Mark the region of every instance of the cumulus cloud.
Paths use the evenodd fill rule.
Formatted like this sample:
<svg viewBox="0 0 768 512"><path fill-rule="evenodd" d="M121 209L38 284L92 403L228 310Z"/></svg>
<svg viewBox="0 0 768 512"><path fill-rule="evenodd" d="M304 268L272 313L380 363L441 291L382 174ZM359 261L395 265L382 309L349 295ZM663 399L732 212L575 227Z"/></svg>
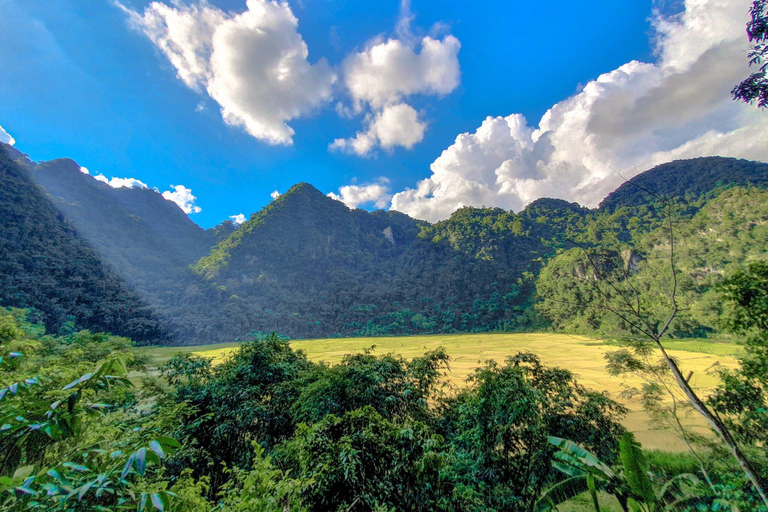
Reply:
<svg viewBox="0 0 768 512"><path fill-rule="evenodd" d="M363 156L368 155L375 147L379 146L386 150L390 150L397 146L409 149L423 140L427 124L419 120L419 113L412 107L403 103L384 106L382 110L368 117L366 131L357 133L354 138L344 139L336 139L329 147L334 150L338 150Z"/></svg>
<svg viewBox="0 0 768 512"><path fill-rule="evenodd" d="M244 214L240 213L240 214L230 216L229 218L232 219L233 223L238 226L241 225L247 221L247 219Z"/></svg>
<svg viewBox="0 0 768 512"><path fill-rule="evenodd" d="M347 56L343 64L344 82L358 108L362 108L362 103L367 103L374 107L380 107L414 94L446 95L453 91L460 83L460 72L458 54L461 45L458 39L451 35L447 35L441 40L426 36L416 44L406 42L398 39L374 40L364 51Z"/></svg>
<svg viewBox="0 0 768 512"><path fill-rule="evenodd" d="M281 195L279 191L278 190L274 190L270 195L270 196L273 200L278 198Z"/></svg>
<svg viewBox="0 0 768 512"><path fill-rule="evenodd" d="M195 91L204 92L219 104L224 121L230 125L242 127L254 137L272 144L291 144L294 131L287 122L305 115L330 101L336 76L324 58L313 64L308 60L308 48L298 31L298 22L287 2L248 0L243 13L225 12L203 0L192 4L152 2L140 13L120 4L116 4L128 15L131 25L143 33L171 63L181 81Z"/></svg>
<svg viewBox="0 0 768 512"><path fill-rule="evenodd" d="M90 175L90 171L85 167L84 166L80 166L79 169L81 173L88 175Z"/></svg>
<svg viewBox="0 0 768 512"><path fill-rule="evenodd" d="M14 138L1 126L0 127L0 143L4 143L13 146L16 142Z"/></svg>
<svg viewBox="0 0 768 512"><path fill-rule="evenodd" d="M388 179L381 177L375 183L360 185L353 184L340 187L338 194L334 193L327 194L329 197L342 202L350 208L356 208L360 205L367 204L372 204L378 208L388 208L392 197Z"/></svg>
<svg viewBox="0 0 768 512"><path fill-rule="evenodd" d="M102 173L94 177L98 181L102 182L113 188L149 188L146 184L135 178L122 178L114 177L110 179L103 175ZM79 170L83 172L88 170L82 167Z"/></svg>
<svg viewBox="0 0 768 512"><path fill-rule="evenodd" d="M182 185L171 185L172 191L163 191L162 195L165 199L176 203L186 214L197 213L202 211L200 207L195 205L196 197L192 194L192 190Z"/></svg>
<svg viewBox="0 0 768 512"><path fill-rule="evenodd" d="M461 45L457 38L449 34L439 39L431 36L417 37L411 30L412 15L408 1L403 1L400 16L394 37L386 39L379 37L369 41L362 51L353 53L346 57L342 65L343 82L352 101L351 110L342 106L338 108L341 114L364 113L367 129L352 138L336 140L330 145L330 149L339 149L360 155L367 155L376 147L390 149L399 146L409 149L423 139L426 124L420 120L418 112L404 101L416 94L444 96L456 89L460 82L460 70L458 55Z"/></svg>
<svg viewBox="0 0 768 512"><path fill-rule="evenodd" d="M627 178L665 161L699 156L720 155L768 161L768 118L754 107L731 100L730 89L747 75L747 41L744 30L750 4L749 0L686 0L684 12L669 18L654 12L656 63L632 61L587 83L580 92L552 106L534 127L520 114L486 118L475 132L461 134L431 165L432 176L393 196L392 208L431 221L442 219L461 206L499 206L517 211L538 197L559 197L593 207L623 180L614 169Z"/></svg>

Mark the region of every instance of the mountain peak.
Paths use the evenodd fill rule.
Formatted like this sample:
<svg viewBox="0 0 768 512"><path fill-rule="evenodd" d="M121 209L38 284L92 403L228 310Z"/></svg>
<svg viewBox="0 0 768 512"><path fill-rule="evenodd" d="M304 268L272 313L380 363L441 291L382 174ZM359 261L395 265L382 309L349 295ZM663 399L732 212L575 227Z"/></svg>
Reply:
<svg viewBox="0 0 768 512"><path fill-rule="evenodd" d="M765 188L768 184L768 163L716 156L677 160L661 164L634 177L609 194L600 204L598 208L611 210L623 206L638 206L654 200L655 196L666 197L699 197L723 186L747 185Z"/></svg>
<svg viewBox="0 0 768 512"><path fill-rule="evenodd" d="M287 190L285 194L281 194L280 197L288 197L298 195L320 195L325 197L325 195L310 184L304 181L296 184Z"/></svg>

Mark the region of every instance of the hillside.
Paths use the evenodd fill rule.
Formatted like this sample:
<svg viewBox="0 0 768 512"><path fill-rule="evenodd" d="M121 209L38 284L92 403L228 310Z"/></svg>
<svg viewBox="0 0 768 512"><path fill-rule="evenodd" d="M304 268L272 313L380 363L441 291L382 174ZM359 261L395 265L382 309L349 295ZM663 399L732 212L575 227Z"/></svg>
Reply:
<svg viewBox="0 0 768 512"><path fill-rule="evenodd" d="M73 321L75 327L107 332L130 337L138 342L169 342L169 337L148 307L120 277L101 261L97 253L84 241L31 180L25 169L14 163L4 149L0 148L0 274L0 305L35 309L48 329L55 332Z"/></svg>
<svg viewBox="0 0 768 512"><path fill-rule="evenodd" d="M601 202L599 208L603 210L612 210L622 206L640 206L654 199L654 195L669 198L696 198L706 194L719 187L736 185L764 187L768 185L768 163L757 162L740 159L721 157L703 157L685 160L678 160L659 165L634 177L611 193Z"/></svg>
<svg viewBox="0 0 768 512"><path fill-rule="evenodd" d="M550 200L537 202L519 215L494 208L462 208L445 221L432 225L414 220L398 212L351 210L307 184L298 184L271 203L195 265L195 271L247 305L246 309L255 313L259 325L296 336L404 334L422 332L446 332L511 328L533 319L519 317L531 296L532 282L525 276L539 267L537 260L552 250L542 239L553 241L572 223L582 218L589 211L563 201Z"/></svg>
<svg viewBox="0 0 768 512"><path fill-rule="evenodd" d="M189 266L207 253L216 242L232 233L236 229L230 220L212 229L204 230L196 224L173 202L165 199L155 190L139 188L113 188L80 171L80 165L69 159L59 159L47 162L36 163L22 157L21 153L11 148L14 155L60 213L97 252L100 258L105 262L149 304L166 329L178 339L189 341L222 341L248 332L248 327L242 325L243 331L223 328L221 323L241 316L221 312L226 302L219 293L190 270Z"/></svg>
<svg viewBox="0 0 768 512"><path fill-rule="evenodd" d="M594 283L589 279L594 265L600 265L606 277L618 268L621 277L615 283L618 290L630 283L639 292L643 308L654 321L659 322L669 313L668 292L671 274L669 270L669 232L665 225L650 221L630 235L626 224L617 221L638 209L613 213L601 212L587 223L584 230L598 235L591 241L585 236L583 245L591 254L592 261L588 262L581 247L563 251L547 263L536 282L541 301L537 306L559 329L586 333L617 329L615 316L606 312L601 297L595 293ZM712 198L692 203L694 208L683 208L675 217L674 241L677 282L677 299L680 310L669 332L676 337L705 337L718 333L721 327L718 320L722 310L718 283L749 263L767 259L768 250L768 190L752 187L721 188ZM627 280L619 267L629 269ZM662 290L653 295L649 290Z"/></svg>

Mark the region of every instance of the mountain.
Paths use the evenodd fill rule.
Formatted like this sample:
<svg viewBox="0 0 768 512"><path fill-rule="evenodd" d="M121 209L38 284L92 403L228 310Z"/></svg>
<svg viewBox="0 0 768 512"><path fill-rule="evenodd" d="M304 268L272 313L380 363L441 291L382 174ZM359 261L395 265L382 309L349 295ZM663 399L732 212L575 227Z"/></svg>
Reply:
<svg viewBox="0 0 768 512"><path fill-rule="evenodd" d="M610 210L623 206L639 206L654 200L654 196L670 198L695 198L711 192L719 187L736 185L765 187L768 183L768 163L722 157L702 157L685 160L678 160L659 165L634 177L611 193L600 203L599 208Z"/></svg>
<svg viewBox="0 0 768 512"><path fill-rule="evenodd" d="M693 216L707 201L731 186L742 184L762 186L768 182L768 164L716 157L670 162L635 177L607 197L595 211L558 199L539 198L517 214L498 208L461 208L445 220L431 225L398 212L352 210L306 183L297 184L238 227L229 221L209 230L200 229L176 204L147 188L113 188L80 171L78 164L65 158L37 164L8 145L6 150L84 240L96 250L97 256L146 302L167 331L182 343L216 342L245 337L253 330L273 329L293 337L400 334L534 328L546 321L536 311L536 277L551 258L576 243L597 245L608 228L624 243L639 240L658 226L659 214L647 200L650 193L679 198L690 207L680 215Z"/></svg>
<svg viewBox="0 0 768 512"><path fill-rule="evenodd" d="M243 333L226 323L230 317L242 324L242 315L226 310L227 298L192 271L189 266L209 252L213 245L236 230L231 220L205 231L196 224L173 202L165 199L157 191L145 188L114 188L81 171L77 163L69 159L60 159L36 164L15 150L14 156L60 213L97 252L100 258L115 270L152 308L167 330L177 339L199 342L218 341L247 333L249 329L243 325Z"/></svg>
<svg viewBox="0 0 768 512"><path fill-rule="evenodd" d="M10 151L0 146L0 271L0 305L34 309L48 329L55 332L71 322L77 327L127 336L138 342L169 342L170 338L149 308L119 276L100 260L99 256L63 217L30 178L23 157L16 151Z"/></svg>
<svg viewBox="0 0 768 512"><path fill-rule="evenodd" d="M80 165L69 159L59 159L29 166L33 178L50 196L57 206L98 249L107 252L139 243L152 252L152 257L188 264L205 255L216 241L212 231L206 232L191 220L174 202L167 200L157 191L146 188L114 188L80 171ZM136 265L135 259L125 263Z"/></svg>
<svg viewBox="0 0 768 512"><path fill-rule="evenodd" d="M558 329L582 333L609 332L622 324L607 309L602 295L596 293L594 280L588 278L596 267L601 269L604 290L615 291L622 289L632 297L637 293L642 307L653 323L663 324L669 314L669 295L671 288L669 229L662 215L655 221L648 222L629 236L621 236L629 223L616 221L619 216L628 216L637 225L641 206L614 212L600 211L584 225L584 231L598 236L582 236L581 247L563 251L549 260L537 278L537 291L542 298L537 307ZM723 289L718 286L722 280L754 261L765 261L768 256L768 188L732 186L718 188L712 196L695 201L695 207L683 210L674 223L674 263L676 271L675 289L678 312L669 327L669 335L680 338L701 338L720 333L722 316L727 316L722 299ZM588 262L583 247L592 253ZM622 302L614 295L614 306ZM612 276L611 287L606 276Z"/></svg>
<svg viewBox="0 0 768 512"><path fill-rule="evenodd" d="M462 208L445 221L431 225L397 212L352 210L306 183L296 185L246 222L240 229L220 243L194 266L195 271L242 303L255 316L259 325L295 336L395 334L490 329L516 325L530 295L531 284L525 273L535 272L541 263L535 261L552 251L541 238L554 240L570 222L579 220L589 211L573 204L556 200L540 201L519 215L496 208Z"/></svg>

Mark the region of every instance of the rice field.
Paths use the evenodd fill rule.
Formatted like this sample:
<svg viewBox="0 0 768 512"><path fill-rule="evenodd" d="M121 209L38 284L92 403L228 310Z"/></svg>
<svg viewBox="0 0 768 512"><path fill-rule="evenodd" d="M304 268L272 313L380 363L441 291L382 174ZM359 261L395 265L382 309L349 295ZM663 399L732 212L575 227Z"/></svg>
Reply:
<svg viewBox="0 0 768 512"><path fill-rule="evenodd" d="M310 360L332 364L339 362L344 355L373 347L374 354L395 353L407 358L415 357L442 345L451 357L450 370L446 377L452 383L458 386L464 385L469 374L489 360L503 362L506 357L521 351L534 352L545 364L565 368L573 372L582 385L597 390L604 390L628 407L630 412L623 423L634 432L645 448L672 451L684 451L685 445L672 431L654 423L636 400L620 396L627 386L635 387L643 383L638 377L621 378L612 376L605 369L605 354L620 348L612 343L587 337L550 333L482 333L477 334L422 335L418 336L312 339L291 341L292 348L303 350ZM740 346L732 343L707 340L674 340L666 344L668 352L677 359L684 373L693 372L690 382L703 393L717 383L717 378L710 372L719 365L734 367ZM135 349L161 364L177 353L186 352L212 358L214 364L221 363L237 346L237 342L193 347L151 347ZM703 422L695 415L683 419L685 423L702 432L706 432Z"/></svg>

